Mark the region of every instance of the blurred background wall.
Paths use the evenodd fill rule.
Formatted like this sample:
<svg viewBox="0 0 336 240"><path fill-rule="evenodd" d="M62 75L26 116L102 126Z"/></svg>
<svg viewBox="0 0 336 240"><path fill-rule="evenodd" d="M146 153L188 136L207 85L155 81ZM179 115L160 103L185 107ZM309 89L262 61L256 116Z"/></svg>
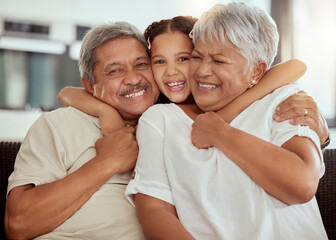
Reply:
<svg viewBox="0 0 336 240"><path fill-rule="evenodd" d="M135 25L142 31L154 21L179 15L190 15L198 17L216 3L227 3L232 1L206 0L169 0L165 1L151 0L126 0L120 1L106 0L0 0L0 140L17 139L22 139L32 122L44 111L48 111L60 107L56 97L61 88L68 85L81 86L77 63L78 55L82 37L85 32L93 26L111 21L127 21ZM308 67L307 73L299 82L303 89L315 99L331 127L335 127L336 83L336 0L244 0L250 4L257 5L270 13L277 23L281 36L278 55L275 63L293 58L297 58L305 62Z"/></svg>

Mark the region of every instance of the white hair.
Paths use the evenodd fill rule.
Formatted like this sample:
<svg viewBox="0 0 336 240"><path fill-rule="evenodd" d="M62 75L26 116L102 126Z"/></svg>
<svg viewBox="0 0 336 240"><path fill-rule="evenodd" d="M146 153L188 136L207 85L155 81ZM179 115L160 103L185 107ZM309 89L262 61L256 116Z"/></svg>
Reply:
<svg viewBox="0 0 336 240"><path fill-rule="evenodd" d="M216 5L202 15L195 25L192 32L193 42L195 44L200 40L204 42L206 40L213 41L221 41L224 45L227 37L239 50L240 54L247 60L247 68L250 69L256 64L261 61L265 61L269 69L277 53L279 38L277 27L273 19L264 11L258 8L246 5L245 3L230 3L226 5L220 4Z"/></svg>

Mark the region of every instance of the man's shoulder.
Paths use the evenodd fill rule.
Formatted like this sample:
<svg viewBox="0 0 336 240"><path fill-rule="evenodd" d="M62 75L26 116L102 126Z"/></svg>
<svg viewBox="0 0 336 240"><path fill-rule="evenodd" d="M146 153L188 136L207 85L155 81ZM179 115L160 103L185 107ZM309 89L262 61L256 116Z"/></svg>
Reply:
<svg viewBox="0 0 336 240"><path fill-rule="evenodd" d="M57 124L67 123L72 122L81 121L85 121L89 120L89 115L72 107L67 107L65 108L60 108L50 111L51 112L46 112L42 114L42 117Z"/></svg>
<svg viewBox="0 0 336 240"><path fill-rule="evenodd" d="M52 111L44 113L41 117L43 122L44 121L52 125L60 131L62 132L66 131L70 132L77 131L83 128L87 128L91 126L95 128L97 127L95 122L94 117L91 116L87 114L72 107L65 107L67 108L62 108L56 109Z"/></svg>

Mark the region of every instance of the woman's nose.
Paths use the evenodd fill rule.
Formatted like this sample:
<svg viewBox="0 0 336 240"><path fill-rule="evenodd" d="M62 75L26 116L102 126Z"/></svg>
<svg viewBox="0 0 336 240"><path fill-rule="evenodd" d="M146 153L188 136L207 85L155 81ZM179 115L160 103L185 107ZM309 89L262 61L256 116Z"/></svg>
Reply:
<svg viewBox="0 0 336 240"><path fill-rule="evenodd" d="M203 77L210 76L212 74L211 63L210 61L202 61L201 63L200 61L198 68L196 69L197 73L197 74L199 77Z"/></svg>

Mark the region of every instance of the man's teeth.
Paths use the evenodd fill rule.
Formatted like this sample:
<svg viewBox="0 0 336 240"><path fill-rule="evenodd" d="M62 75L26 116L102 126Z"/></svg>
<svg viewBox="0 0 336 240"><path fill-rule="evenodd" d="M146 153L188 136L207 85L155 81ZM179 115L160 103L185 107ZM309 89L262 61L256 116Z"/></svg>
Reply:
<svg viewBox="0 0 336 240"><path fill-rule="evenodd" d="M138 92L125 95L123 95L127 98L131 98L140 96L144 94L145 90L146 89L142 90Z"/></svg>
<svg viewBox="0 0 336 240"><path fill-rule="evenodd" d="M184 85L186 83L184 82L176 82L172 83L168 83L166 84L170 87L179 87Z"/></svg>
<svg viewBox="0 0 336 240"><path fill-rule="evenodd" d="M219 87L219 85L215 84L205 84L199 83L199 87L210 89L213 89Z"/></svg>

